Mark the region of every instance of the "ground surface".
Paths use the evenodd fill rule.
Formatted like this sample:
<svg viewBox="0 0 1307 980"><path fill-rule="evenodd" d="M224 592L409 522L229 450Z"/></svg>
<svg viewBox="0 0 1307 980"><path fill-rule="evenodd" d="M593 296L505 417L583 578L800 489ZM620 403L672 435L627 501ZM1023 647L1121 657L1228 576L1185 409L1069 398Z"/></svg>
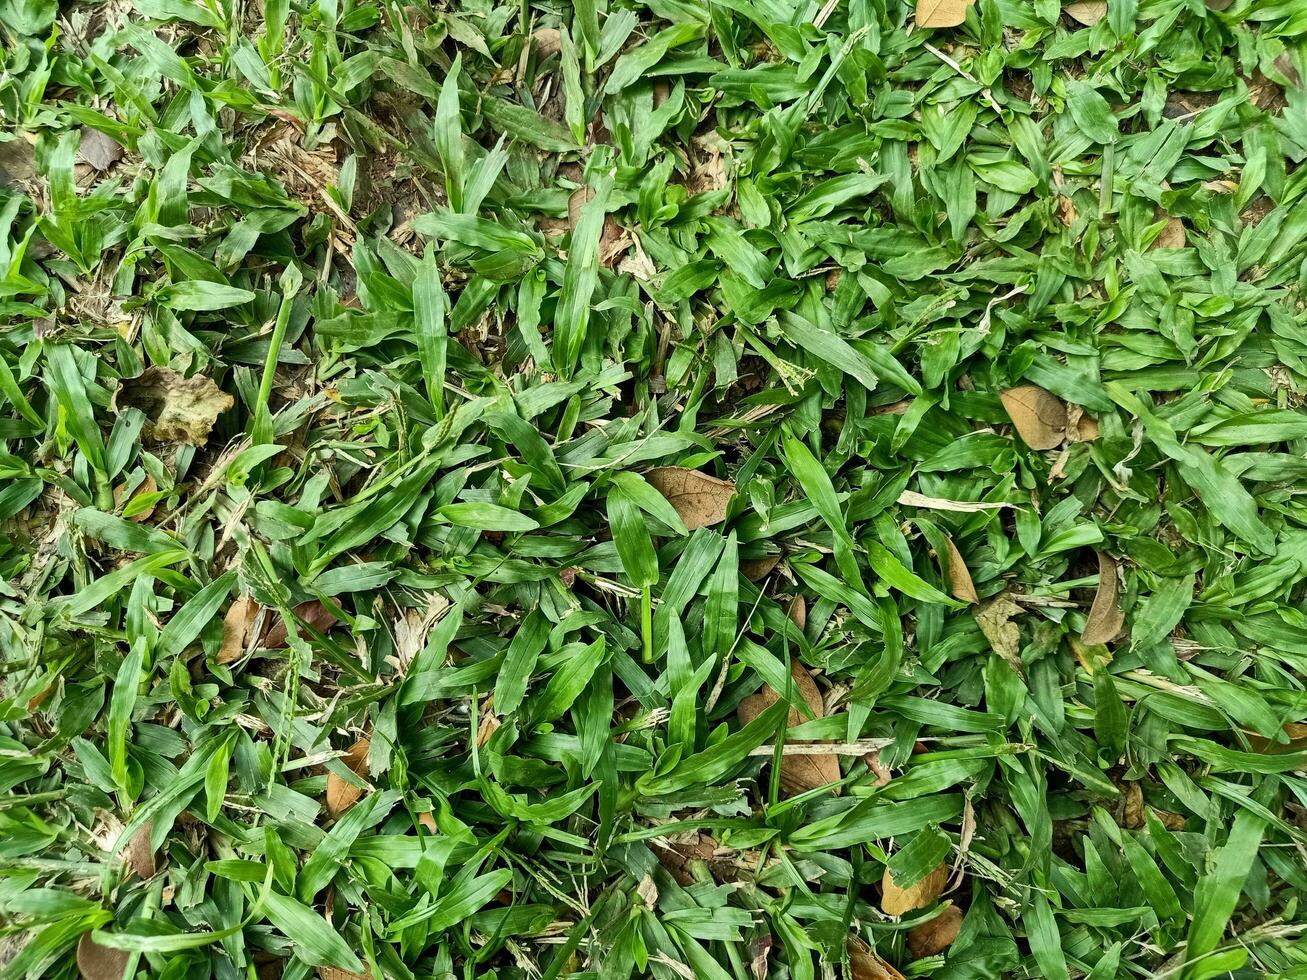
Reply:
<svg viewBox="0 0 1307 980"><path fill-rule="evenodd" d="M1307 637L1307 335L1306 4L1241 0L979 0L895 0L404 4L398 2L0 1L0 878L3 977L627 978L1306 977Z"/></svg>

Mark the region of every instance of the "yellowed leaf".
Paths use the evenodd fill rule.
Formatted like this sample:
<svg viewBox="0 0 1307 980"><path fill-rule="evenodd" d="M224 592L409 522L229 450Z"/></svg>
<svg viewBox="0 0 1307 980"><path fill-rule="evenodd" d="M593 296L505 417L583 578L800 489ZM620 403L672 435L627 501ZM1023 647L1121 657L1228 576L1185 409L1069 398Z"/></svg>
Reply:
<svg viewBox="0 0 1307 980"><path fill-rule="evenodd" d="M927 28L939 28L960 26L964 21L966 12L975 0L917 0L915 20L918 27Z"/></svg>
<svg viewBox="0 0 1307 980"><path fill-rule="evenodd" d="M1107 15L1107 5L1106 0L1079 0L1063 6L1063 12L1081 24L1087 26L1094 26Z"/></svg>
<svg viewBox="0 0 1307 980"><path fill-rule="evenodd" d="M962 513L975 513L1013 506L1005 502L983 502L959 501L929 496L905 489L896 500L900 505Z"/></svg>
<svg viewBox="0 0 1307 980"><path fill-rule="evenodd" d="M734 482L719 479L696 470L673 466L652 468L644 474L646 480L668 500L689 530L710 526L725 520L729 503L736 493Z"/></svg>
<svg viewBox="0 0 1307 980"><path fill-rule="evenodd" d="M946 864L941 863L923 878L907 888L902 888L895 884L887 867L882 878L882 889L881 908L887 915L900 916L908 912L928 906L942 893L948 882L949 873Z"/></svg>
<svg viewBox="0 0 1307 980"><path fill-rule="evenodd" d="M83 980L122 980L127 966L129 956L128 952L102 946L94 942L91 933L87 932L82 935L78 943L76 957L77 966Z"/></svg>
<svg viewBox="0 0 1307 980"><path fill-rule="evenodd" d="M233 406L233 396L223 392L210 378L198 375L188 378L168 368L150 367L135 379L124 380L115 394L113 406L117 412L130 406L141 410L148 419L147 432L155 441L204 445L219 415Z"/></svg>
<svg viewBox="0 0 1307 980"><path fill-rule="evenodd" d="M1086 619L1086 624L1081 636L1082 642L1089 645L1105 644L1117 636L1124 623L1124 615L1120 607L1116 562L1104 553L1098 552L1099 583L1094 599Z"/></svg>
<svg viewBox="0 0 1307 980"><path fill-rule="evenodd" d="M1053 449L1061 445L1065 438L1067 426L1067 409L1062 401L1041 387L1030 385L1022 385L1000 393L1001 401L1018 434L1026 445L1035 450Z"/></svg>
<svg viewBox="0 0 1307 980"><path fill-rule="evenodd" d="M328 773L326 793L328 814L334 818L338 818L357 802L362 793L362 789L333 773ZM362 775L365 770L371 740L365 737L359 739L345 752L340 761L356 774Z"/></svg>
<svg viewBox="0 0 1307 980"><path fill-rule="evenodd" d="M948 553L946 557L947 571L952 594L957 598L966 602L975 603L979 600L972 578L961 554L951 537L946 537Z"/></svg>
<svg viewBox="0 0 1307 980"><path fill-rule="evenodd" d="M792 796L838 781L841 777L838 756L832 753L812 755L786 755L782 758L780 780L781 789L786 796ZM824 704L820 692L807 669L797 660L791 660L791 675L795 689L816 719L825 716ZM761 691L744 699L737 710L742 724L748 724L777 702L782 696L769 687L764 687ZM796 726L807 720L796 707L790 707L787 726ZM838 795L840 788L835 786L832 793Z"/></svg>
<svg viewBox="0 0 1307 980"><path fill-rule="evenodd" d="M956 939L960 931L964 916L962 910L955 905L949 905L939 915L927 922L915 927L908 932L907 941L908 948L913 958L917 959L938 954L949 947Z"/></svg>
<svg viewBox="0 0 1307 980"><path fill-rule="evenodd" d="M864 941L855 936L851 936L848 942L849 962L851 975L850 980L904 980L903 975L892 966L879 957Z"/></svg>

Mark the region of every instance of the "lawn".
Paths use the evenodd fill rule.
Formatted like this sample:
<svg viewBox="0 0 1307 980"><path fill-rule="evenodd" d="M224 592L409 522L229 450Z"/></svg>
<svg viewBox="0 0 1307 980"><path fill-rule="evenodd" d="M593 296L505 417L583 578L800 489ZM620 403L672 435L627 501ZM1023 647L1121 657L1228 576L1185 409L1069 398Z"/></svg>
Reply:
<svg viewBox="0 0 1307 980"><path fill-rule="evenodd" d="M0 0L0 978L215 980L851 980L1307 978L1307 1L1297 0L445 0L437 6L389 0Z"/></svg>

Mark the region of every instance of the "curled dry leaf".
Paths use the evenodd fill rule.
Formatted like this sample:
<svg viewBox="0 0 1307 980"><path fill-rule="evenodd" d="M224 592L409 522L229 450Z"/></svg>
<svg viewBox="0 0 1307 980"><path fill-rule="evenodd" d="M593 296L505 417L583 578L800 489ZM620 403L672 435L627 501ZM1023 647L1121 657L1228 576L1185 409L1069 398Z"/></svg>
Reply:
<svg viewBox="0 0 1307 980"><path fill-rule="evenodd" d="M1071 443L1091 442L1097 439L1099 434L1099 425L1096 419L1084 412L1082 406L1072 405L1067 405L1067 425L1066 442Z"/></svg>
<svg viewBox="0 0 1307 980"><path fill-rule="evenodd" d="M88 164L97 171L105 171L124 156L124 148L115 139L91 127L83 126L81 130L81 138L78 154L78 161Z"/></svg>
<svg viewBox="0 0 1307 980"><path fill-rule="evenodd" d="M1030 385L1023 385L1002 392L1000 396L1003 405L1022 441L1033 450L1045 450L1059 447L1066 437L1067 425L1067 409L1062 401L1041 387Z"/></svg>
<svg viewBox="0 0 1307 980"><path fill-rule="evenodd" d="M122 851L123 860L136 876L143 880L151 878L157 870L154 851L151 845L152 823L148 822L135 833Z"/></svg>
<svg viewBox="0 0 1307 980"><path fill-rule="evenodd" d="M964 22L967 9L973 4L975 0L917 0L915 20L918 27L927 28L942 28L959 26Z"/></svg>
<svg viewBox="0 0 1307 980"><path fill-rule="evenodd" d="M935 918L910 930L907 936L907 946L913 958L917 959L938 954L950 946L956 939L962 926L964 915L961 909L954 905L949 905Z"/></svg>
<svg viewBox="0 0 1307 980"><path fill-rule="evenodd" d="M1123 827L1130 829L1140 829L1146 824L1144 799L1141 786L1138 781L1126 781L1121 785L1122 795L1122 802L1118 822Z"/></svg>
<svg viewBox="0 0 1307 980"><path fill-rule="evenodd" d="M675 466L653 468L644 474L646 480L668 500L690 531L722 522L726 518L728 506L736 491L734 482L719 479L699 471Z"/></svg>
<svg viewBox="0 0 1307 980"><path fill-rule="evenodd" d="M959 501L925 495L905 489L896 500L900 505L962 513L975 513L1013 506L1005 502L981 502Z"/></svg>
<svg viewBox="0 0 1307 980"><path fill-rule="evenodd" d="M600 238L599 255L600 263L607 268L611 268L633 243L632 237L616 220L612 215L606 215L604 221ZM582 208L593 196L593 189L583 186L572 192L568 202L568 228L575 228L579 221Z"/></svg>
<svg viewBox="0 0 1307 980"><path fill-rule="evenodd" d="M91 932L82 935L78 942L76 957L77 966L83 980L122 980L128 964L129 952L102 946L94 942Z"/></svg>
<svg viewBox="0 0 1307 980"><path fill-rule="evenodd" d="M1023 671L1020 656L1020 633L1018 625L1012 621L1013 617L1021 613L1022 609L1008 594L1004 593L974 611L973 615L992 648L1019 672Z"/></svg>
<svg viewBox="0 0 1307 980"><path fill-rule="evenodd" d="M328 773L326 793L328 814L334 818L338 818L357 802L362 793L362 789L333 773ZM370 744L370 739L364 737L355 742L339 760L359 776L365 771Z"/></svg>
<svg viewBox="0 0 1307 980"><path fill-rule="evenodd" d="M292 608L296 618L319 632L327 632L337 621L336 616L319 600L314 599L299 604ZM278 616L267 625L261 645L268 649L279 649L288 645L288 634L286 623ZM307 635L301 630L297 633L302 639Z"/></svg>
<svg viewBox="0 0 1307 980"><path fill-rule="evenodd" d="M948 552L946 562L951 591L956 598L969 603L977 603L979 599L971 576L963 558L950 535L946 539Z"/></svg>
<svg viewBox="0 0 1307 980"><path fill-rule="evenodd" d="M851 936L848 942L848 950L851 976L849 980L904 980L903 975L892 966L884 961L859 937Z"/></svg>
<svg viewBox="0 0 1307 980"><path fill-rule="evenodd" d="M224 617L223 638L216 659L217 664L228 664L240 659L243 653L259 609L258 603L251 596L241 596L233 601Z"/></svg>
<svg viewBox="0 0 1307 980"><path fill-rule="evenodd" d="M202 376L187 378L167 368L150 367L137 378L124 381L115 394L113 407L117 412L129 406L141 410L149 421L147 432L153 439L164 442L204 445L219 415L233 406L234 398L221 390L210 378Z"/></svg>
<svg viewBox="0 0 1307 980"><path fill-rule="evenodd" d="M924 877L909 887L902 888L895 884L887 867L882 878L882 889L881 908L887 915L900 916L908 912L928 906L942 893L948 882L949 873L946 863L941 863Z"/></svg>
<svg viewBox="0 0 1307 980"><path fill-rule="evenodd" d="M832 753L811 755L784 755L781 764L780 784L785 796L792 796L838 781L841 777L838 756ZM798 660L791 660L791 675L795 688L816 719L825 715L821 694L807 669ZM768 687L741 701L738 711L741 722L746 725L782 698L780 694ZM790 707L787 726L797 726L806 720L796 708ZM832 791L838 796L839 789L837 785Z"/></svg>
<svg viewBox="0 0 1307 980"><path fill-rule="evenodd" d="M1086 619L1086 624L1081 636L1082 642L1089 645L1105 644L1117 636L1124 623L1124 615L1120 607L1117 571L1117 563L1105 553L1098 552L1099 584L1092 604Z"/></svg>
<svg viewBox="0 0 1307 980"><path fill-rule="evenodd" d="M1107 13L1107 5L1106 0L1079 0L1063 6L1063 12L1081 24L1087 26L1093 26L1103 19Z"/></svg>

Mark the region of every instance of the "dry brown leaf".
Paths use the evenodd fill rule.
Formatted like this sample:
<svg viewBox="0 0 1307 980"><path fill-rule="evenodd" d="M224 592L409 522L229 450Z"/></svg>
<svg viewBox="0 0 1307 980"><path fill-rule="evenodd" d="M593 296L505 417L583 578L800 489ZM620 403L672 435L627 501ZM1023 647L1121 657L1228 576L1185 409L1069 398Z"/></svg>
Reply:
<svg viewBox="0 0 1307 980"><path fill-rule="evenodd" d="M1071 443L1078 443L1091 442L1097 439L1099 435L1099 424L1095 418L1087 414L1081 406L1071 404L1067 405L1067 423L1066 442Z"/></svg>
<svg viewBox="0 0 1307 980"><path fill-rule="evenodd" d="M1119 822L1121 826L1130 829L1139 829L1145 825L1145 817L1144 800L1141 785L1136 781L1126 781L1123 786L1123 800Z"/></svg>
<svg viewBox="0 0 1307 980"><path fill-rule="evenodd" d="M748 559L740 561L740 571L749 581L756 582L760 581L773 571L780 561L780 555L770 555L755 559Z"/></svg>
<svg viewBox="0 0 1307 980"><path fill-rule="evenodd" d="M158 490L156 482L153 477L147 474L139 486L132 492L131 496L124 501L124 495L127 484L122 484L114 489L114 502L116 507L124 506L140 495L154 493ZM133 515L128 519L134 522L139 523L146 521L154 512L154 506L152 505L145 510Z"/></svg>
<svg viewBox="0 0 1307 980"><path fill-rule="evenodd" d="M738 869L735 864L735 851L723 848L715 838L707 834L692 832L655 841L654 851L660 862L678 883L684 886L693 885L697 879L693 872L693 862L702 862L718 881L734 881L738 876Z"/></svg>
<svg viewBox="0 0 1307 980"><path fill-rule="evenodd" d="M1253 732L1244 732L1253 751L1275 753L1297 751L1307 746L1307 723L1287 723L1283 725L1283 730L1288 739L1287 743L1277 742Z"/></svg>
<svg viewBox="0 0 1307 980"><path fill-rule="evenodd" d="M317 969L319 980L372 980L371 974L364 974L328 966L319 966Z"/></svg>
<svg viewBox="0 0 1307 980"><path fill-rule="evenodd" d="M129 953L125 951L102 946L94 942L91 933L87 932L82 935L78 943L76 957L77 966L83 980L122 980L128 963Z"/></svg>
<svg viewBox="0 0 1307 980"><path fill-rule="evenodd" d="M1063 7L1063 12L1081 24L1087 26L1093 26L1103 19L1107 13L1107 5L1106 0L1078 0Z"/></svg>
<svg viewBox="0 0 1307 980"><path fill-rule="evenodd" d="M12 138L0 143L0 186L16 187L37 177L37 171L35 163L35 149L33 143L21 135L16 135Z"/></svg>
<svg viewBox="0 0 1307 980"><path fill-rule="evenodd" d="M950 946L956 939L960 931L964 916L962 910L955 905L949 905L937 917L910 930L907 936L907 946L913 958L917 959L938 954Z"/></svg>
<svg viewBox="0 0 1307 980"><path fill-rule="evenodd" d="M251 596L241 596L233 601L224 617L223 637L216 659L216 663L225 665L240 660L259 609L259 605Z"/></svg>
<svg viewBox="0 0 1307 980"><path fill-rule="evenodd" d="M722 522L726 518L728 506L736 491L734 482L719 479L699 471L675 466L653 468L644 474L646 480L668 500L689 530L710 526Z"/></svg>
<svg viewBox="0 0 1307 980"><path fill-rule="evenodd" d="M801 632L806 628L806 600L800 595L796 595L791 601L786 612L788 617Z"/></svg>
<svg viewBox="0 0 1307 980"><path fill-rule="evenodd" d="M115 139L91 127L83 126L81 130L81 140L78 153L78 161L86 163L98 171L105 171L124 156L124 148Z"/></svg>
<svg viewBox="0 0 1307 980"><path fill-rule="evenodd" d="M856 936L851 936L848 943L851 980L904 980L903 975L892 966L879 957L866 943Z"/></svg>
<svg viewBox="0 0 1307 980"><path fill-rule="evenodd" d="M599 255L600 263L607 268L611 268L617 261L632 245L634 238L610 215L606 214L600 238ZM568 227L573 230L579 222L582 208L594 195L593 190L586 185L573 191L568 200Z"/></svg>
<svg viewBox="0 0 1307 980"><path fill-rule="evenodd" d="M1005 502L981 502L959 501L925 495L905 489L896 500L900 505L962 513L975 513L1013 506Z"/></svg>
<svg viewBox="0 0 1307 980"><path fill-rule="evenodd" d="M154 851L151 845L152 823L148 822L137 831L122 851L123 860L137 877L144 880L152 877L157 870Z"/></svg>
<svg viewBox="0 0 1307 980"><path fill-rule="evenodd" d="M1107 554L1098 552L1099 584L1081 636L1082 643L1095 645L1107 643L1119 633L1124 623L1124 614L1120 607L1116 562Z"/></svg>
<svg viewBox="0 0 1307 980"><path fill-rule="evenodd" d="M838 756L834 754L813 755L785 755L781 762L780 785L785 796L792 796L838 781L841 777ZM825 717L823 701L820 692L807 669L797 660L791 660L791 676L796 690L815 718ZM760 691L744 699L737 710L742 724L748 724L781 699L781 695L767 686ZM790 707L787 725L793 727L807 720L796 707ZM832 791L837 796L840 790L837 785Z"/></svg>
<svg viewBox="0 0 1307 980"><path fill-rule="evenodd" d="M900 916L910 911L928 906L942 893L947 884L949 875L947 864L943 862L919 881L907 888L902 888L895 883L887 867L882 878L882 889L881 908L887 915Z"/></svg>
<svg viewBox="0 0 1307 980"><path fill-rule="evenodd" d="M992 648L1020 672L1022 669L1019 652L1020 644L1020 631L1018 625L1012 622L1012 618L1022 612L1021 607L1008 595L1004 593L974 611L973 615Z"/></svg>
<svg viewBox="0 0 1307 980"><path fill-rule="evenodd" d="M292 608L296 618L315 630L325 633L337 622L336 616L318 599L303 602ZM266 628L261 645L268 649L279 649L288 645L288 634L286 622L278 615ZM302 638L308 635L301 629L297 634Z"/></svg>
<svg viewBox="0 0 1307 980"><path fill-rule="evenodd" d="M964 22L967 9L973 4L975 0L917 0L915 20L918 27L927 28L942 28L959 26Z"/></svg>
<svg viewBox="0 0 1307 980"><path fill-rule="evenodd" d="M1067 409L1062 401L1041 387L1030 385L1023 385L1001 392L1000 398L1018 434L1026 445L1035 450L1047 450L1060 446L1066 437L1067 423Z"/></svg>
<svg viewBox="0 0 1307 980"><path fill-rule="evenodd" d="M1187 236L1185 227L1181 219L1174 217L1168 217L1160 210L1154 220L1161 220L1166 216L1166 224L1153 243L1152 248L1183 248L1187 243Z"/></svg>
<svg viewBox="0 0 1307 980"><path fill-rule="evenodd" d="M555 28L542 28L533 32L532 37L533 46L537 56L541 61L561 51L561 32Z"/></svg>
<svg viewBox="0 0 1307 980"><path fill-rule="evenodd" d="M328 813L334 818L338 818L357 802L363 790L334 773L328 772L326 792ZM364 737L355 742L339 760L359 776L365 771L370 744L370 739Z"/></svg>
<svg viewBox="0 0 1307 980"><path fill-rule="evenodd" d="M137 407L148 417L147 432L157 441L204 445L219 415L233 406L234 398L220 389L211 379L201 376L187 378L167 368L150 367L135 379L124 380L114 396L114 408L117 412L126 407Z"/></svg>
<svg viewBox="0 0 1307 980"><path fill-rule="evenodd" d="M946 563L951 592L957 598L968 603L977 603L979 599L972 578L961 554L950 536L946 536L946 540L948 551Z"/></svg>

